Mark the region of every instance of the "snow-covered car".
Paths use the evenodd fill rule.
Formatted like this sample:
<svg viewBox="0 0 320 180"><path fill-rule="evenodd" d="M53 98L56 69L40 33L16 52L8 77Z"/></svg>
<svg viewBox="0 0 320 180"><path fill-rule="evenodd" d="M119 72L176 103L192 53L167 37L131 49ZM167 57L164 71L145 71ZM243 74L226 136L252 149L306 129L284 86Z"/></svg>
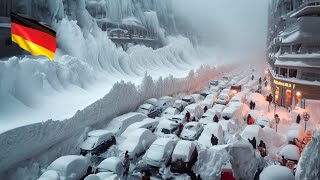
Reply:
<svg viewBox="0 0 320 180"><path fill-rule="evenodd" d="M147 118L147 116L143 114L135 112L129 112L129 113L119 116L111 120L111 122L107 125L105 129L110 131L114 133L117 136L121 135L124 130L130 125L136 122L139 122L146 118Z"/></svg>
<svg viewBox="0 0 320 180"><path fill-rule="evenodd" d="M230 98L233 94L230 88L226 88L222 90L220 94L221 96L221 94L228 95Z"/></svg>
<svg viewBox="0 0 320 180"><path fill-rule="evenodd" d="M223 132L221 124L215 123L216 122L211 122L205 126L203 131L200 136L198 140L198 142L201 147L208 148L212 147L211 140L212 134L214 134L218 139L218 143L219 145L223 143Z"/></svg>
<svg viewBox="0 0 320 180"><path fill-rule="evenodd" d="M242 137L247 140L249 139L252 140L254 136L255 137L257 144L258 145L260 141L261 140L265 142L264 133L262 129L259 125L248 125L248 127L247 125L241 134Z"/></svg>
<svg viewBox="0 0 320 180"><path fill-rule="evenodd" d="M150 130L142 128L140 128L131 132L125 140L118 146L119 148L122 152L121 156L124 156L124 154L127 150L130 158L131 159L136 159L146 151L155 140L156 138L155 136Z"/></svg>
<svg viewBox="0 0 320 180"><path fill-rule="evenodd" d="M185 109L184 108L189 104L185 101L181 100L176 100L173 106L173 107L177 109L181 112Z"/></svg>
<svg viewBox="0 0 320 180"><path fill-rule="evenodd" d="M101 162L99 164L96 168L95 173L106 172L110 172L111 175L114 174L118 175L120 177L123 171L123 168L122 159L121 159L118 157L110 157L105 159Z"/></svg>
<svg viewBox="0 0 320 180"><path fill-rule="evenodd" d="M191 104L187 106L181 114L182 115L184 115L184 117L187 112L188 110L191 115L190 120L193 121L198 121L196 120L200 119L204 112L202 108L199 104Z"/></svg>
<svg viewBox="0 0 320 180"><path fill-rule="evenodd" d="M178 127L179 125L179 123L177 122L165 119L161 119L159 122L159 123L154 133L159 137L167 137L168 135L170 136L172 134L178 135L180 132L178 131L180 131Z"/></svg>
<svg viewBox="0 0 320 180"><path fill-rule="evenodd" d="M112 145L116 144L116 140L114 134L111 132L107 130L101 130L103 129L99 130L94 130L89 132L87 137L80 147L80 153L81 155L85 155L90 152L93 155L99 155L102 153L103 153L109 149Z"/></svg>
<svg viewBox="0 0 320 180"><path fill-rule="evenodd" d="M219 80L211 80L209 84L211 85L209 86L218 86L219 84Z"/></svg>
<svg viewBox="0 0 320 180"><path fill-rule="evenodd" d="M246 97L244 92L240 92L238 93L231 98L230 102L239 102L243 103L246 102Z"/></svg>
<svg viewBox="0 0 320 180"><path fill-rule="evenodd" d="M186 140L194 140L198 139L198 138L202 132L203 130L203 125L202 127L201 123L197 122L188 122L184 127L180 135L180 138Z"/></svg>
<svg viewBox="0 0 320 180"><path fill-rule="evenodd" d="M184 124L186 121L185 116L180 114L172 116L170 119L167 120L174 121L175 122Z"/></svg>
<svg viewBox="0 0 320 180"><path fill-rule="evenodd" d="M220 104L216 104L210 109L208 110L210 111L212 109L216 111L218 116L219 117L220 117L222 112L225 108L227 106Z"/></svg>
<svg viewBox="0 0 320 180"><path fill-rule="evenodd" d="M256 119L255 124L260 125L262 128L267 127L272 127L271 122L267 116L263 115L261 116L260 116Z"/></svg>
<svg viewBox="0 0 320 180"><path fill-rule="evenodd" d="M214 121L214 116L217 115L219 119L219 114L217 113L215 109L210 109L205 113L204 113L199 121L202 125L208 125L206 124L210 123Z"/></svg>
<svg viewBox="0 0 320 180"><path fill-rule="evenodd" d="M151 118L154 118L160 115L161 113L160 109L158 109L153 105L149 104L145 103L147 104L142 104L142 105L138 107L137 112L141 113Z"/></svg>
<svg viewBox="0 0 320 180"><path fill-rule="evenodd" d="M145 103L150 104L154 105L152 106L157 106L158 100L155 98L151 98L147 100L146 99Z"/></svg>
<svg viewBox="0 0 320 180"><path fill-rule="evenodd" d="M160 98L159 98L157 102L157 108L159 108L162 112L165 111L168 107L172 107L175 101L175 99L169 96L164 96Z"/></svg>
<svg viewBox="0 0 320 180"><path fill-rule="evenodd" d="M148 129L153 132L159 123L159 119L145 118L145 119L139 122L134 123L129 126L128 127L121 135L121 137L125 137L124 138L128 137L129 134L133 131L137 129L142 128Z"/></svg>
<svg viewBox="0 0 320 180"><path fill-rule="evenodd" d="M229 103L230 99L229 95L225 94L220 94L217 99L216 102L217 104L221 104L225 105Z"/></svg>
<svg viewBox="0 0 320 180"><path fill-rule="evenodd" d="M195 102L196 103L197 103L204 100L204 97L202 95L198 94L191 94L193 95L189 95L194 98Z"/></svg>
<svg viewBox="0 0 320 180"><path fill-rule="evenodd" d="M117 176L119 175L112 173L114 172L99 172L101 173L97 173L96 176L98 177L102 180L120 180L120 177L122 176Z"/></svg>
<svg viewBox="0 0 320 180"><path fill-rule="evenodd" d="M295 177L292 172L292 170L284 166L276 165L271 165L263 169L263 170L259 176L259 180L294 180L295 178Z"/></svg>
<svg viewBox="0 0 320 180"><path fill-rule="evenodd" d="M164 117L168 119L172 118L175 114L176 115L180 114L180 111L177 109L173 107L170 107L166 109L161 115L161 117Z"/></svg>
<svg viewBox="0 0 320 180"><path fill-rule="evenodd" d="M223 111L221 115L221 119L226 120L233 119L240 122L241 125L243 121L244 123L242 112L239 108L235 107L226 107Z"/></svg>
<svg viewBox="0 0 320 180"><path fill-rule="evenodd" d="M182 101L184 101L188 103L189 105L193 103L195 103L195 101L194 97L187 95L188 96L184 96L182 99Z"/></svg>
<svg viewBox="0 0 320 180"><path fill-rule="evenodd" d="M176 144L177 144L177 140L176 139L166 138L160 138L156 140L155 140L147 151L143 157L143 159L146 163L147 164L154 167L162 167L162 165L167 165L171 160L171 156Z"/></svg>
<svg viewBox="0 0 320 180"><path fill-rule="evenodd" d="M67 155L58 158L49 165L47 169L39 179L44 179L50 174L54 175L58 175L59 179L72 180L77 180L83 178L89 174L91 170L91 165L92 165L89 158L79 155ZM53 172L55 171L56 173Z"/></svg>
<svg viewBox="0 0 320 180"><path fill-rule="evenodd" d="M192 167L197 160L198 154L195 142L191 141L184 140L180 140L176 145L172 154L171 170L172 172L183 173L187 173L191 171Z"/></svg>
<svg viewBox="0 0 320 180"><path fill-rule="evenodd" d="M284 157L285 159L293 161L298 161L300 157L300 152L298 147L292 144L287 144L289 145L284 146L279 153L279 155Z"/></svg>
<svg viewBox="0 0 320 180"><path fill-rule="evenodd" d="M304 136L304 129L301 125L296 123L292 123L292 124L289 128L286 136L288 141L294 142L295 140L295 139L301 142L303 140Z"/></svg>

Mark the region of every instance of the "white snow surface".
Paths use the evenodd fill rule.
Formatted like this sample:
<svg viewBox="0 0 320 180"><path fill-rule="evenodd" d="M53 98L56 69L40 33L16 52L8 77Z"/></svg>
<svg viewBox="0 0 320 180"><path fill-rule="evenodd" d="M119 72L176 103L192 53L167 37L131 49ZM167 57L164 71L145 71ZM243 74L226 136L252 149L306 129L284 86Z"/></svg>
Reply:
<svg viewBox="0 0 320 180"><path fill-rule="evenodd" d="M218 139L218 144L222 144L224 142L223 139L223 132L221 124L215 123L216 122L212 122L210 123L209 123L205 126L203 131L200 136L198 140L199 145L200 145L206 148L212 147L211 141L211 137L213 133Z"/></svg>
<svg viewBox="0 0 320 180"><path fill-rule="evenodd" d="M285 159L295 160L299 160L300 155L299 148L296 146L291 144L287 144L289 145L284 146L279 153L281 155L279 156L284 156Z"/></svg>
<svg viewBox="0 0 320 180"><path fill-rule="evenodd" d="M312 139L304 149L302 153L299 161L297 167L295 177L296 180L303 180L316 179L320 177L320 170L319 172L320 166L320 155L319 151L320 147L320 133L319 131L314 134Z"/></svg>
<svg viewBox="0 0 320 180"><path fill-rule="evenodd" d="M288 168L283 166L277 165L273 165L266 167L261 173L258 180L294 180L294 177L292 171Z"/></svg>
<svg viewBox="0 0 320 180"><path fill-rule="evenodd" d="M180 159L185 162L188 162L193 152L196 147L195 148L195 143L193 141L181 140L176 144L176 145L174 150L172 154L172 161L176 161L176 160Z"/></svg>

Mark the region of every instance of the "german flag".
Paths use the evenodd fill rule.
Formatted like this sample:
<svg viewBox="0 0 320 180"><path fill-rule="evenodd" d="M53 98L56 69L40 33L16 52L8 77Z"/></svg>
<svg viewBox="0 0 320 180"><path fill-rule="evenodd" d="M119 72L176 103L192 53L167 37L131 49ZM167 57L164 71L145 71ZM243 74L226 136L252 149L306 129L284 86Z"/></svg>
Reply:
<svg viewBox="0 0 320 180"><path fill-rule="evenodd" d="M46 25L31 19L25 18L14 13L11 13L11 29L12 41L16 43L23 49L29 52L35 56L43 55L47 57L51 60L53 60L54 54L56 50L56 32Z"/></svg>

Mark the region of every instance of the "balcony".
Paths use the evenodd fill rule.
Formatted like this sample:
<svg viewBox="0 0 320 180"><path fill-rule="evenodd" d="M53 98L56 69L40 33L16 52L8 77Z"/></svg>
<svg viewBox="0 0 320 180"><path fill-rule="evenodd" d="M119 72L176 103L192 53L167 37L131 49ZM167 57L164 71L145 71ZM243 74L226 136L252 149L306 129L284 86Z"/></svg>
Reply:
<svg viewBox="0 0 320 180"><path fill-rule="evenodd" d="M307 16L318 15L320 14L320 1L310 1L312 2L307 2L303 4L297 9L291 13L290 13L289 17L292 18L298 18L303 16Z"/></svg>

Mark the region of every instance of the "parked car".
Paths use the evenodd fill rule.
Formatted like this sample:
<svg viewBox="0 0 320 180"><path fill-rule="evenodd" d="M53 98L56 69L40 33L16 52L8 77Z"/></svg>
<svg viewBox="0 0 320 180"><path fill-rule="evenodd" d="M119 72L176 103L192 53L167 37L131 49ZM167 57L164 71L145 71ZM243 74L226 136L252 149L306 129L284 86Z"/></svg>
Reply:
<svg viewBox="0 0 320 180"><path fill-rule="evenodd" d="M158 100L155 98L151 98L145 101L147 102L144 103L151 104L154 106L157 106L158 104Z"/></svg>
<svg viewBox="0 0 320 180"><path fill-rule="evenodd" d="M156 140L155 140L147 151L143 157L143 159L146 163L147 164L154 167L162 167L163 164L167 165L167 164L171 162L171 156L177 142L177 140L168 138L160 138Z"/></svg>
<svg viewBox="0 0 320 180"><path fill-rule="evenodd" d="M197 103L204 100L204 96L203 96L199 94L192 94L191 97L193 97L195 99L195 103Z"/></svg>
<svg viewBox="0 0 320 180"><path fill-rule="evenodd" d="M184 127L180 135L181 140L182 139L189 140L193 140L191 141L198 139L198 138L202 132L203 130L203 125L202 127L201 123L197 122L188 122Z"/></svg>
<svg viewBox="0 0 320 180"><path fill-rule="evenodd" d="M175 122L184 124L186 121L185 116L180 114L172 116L170 119L167 120L174 121Z"/></svg>
<svg viewBox="0 0 320 180"><path fill-rule="evenodd" d="M148 129L153 132L159 123L159 118L155 119L149 118L145 118L145 119L139 122L134 123L129 126L128 127L121 135L121 136L125 138L128 137L129 134L133 131L137 129L142 128Z"/></svg>
<svg viewBox="0 0 320 180"><path fill-rule="evenodd" d="M92 169L90 159L87 157L82 156L78 155L67 155L58 158L50 164L45 172L41 175L39 179L47 179L44 177L48 177L48 174L54 175L58 175L59 179L72 180L76 180L81 179L88 175L91 171Z"/></svg>
<svg viewBox="0 0 320 180"><path fill-rule="evenodd" d="M217 115L219 119L220 114L217 113L215 109L210 109L205 113L204 113L199 121L202 125L207 125L209 123L213 122L215 114L216 115Z"/></svg>
<svg viewBox="0 0 320 180"><path fill-rule="evenodd" d="M177 108L181 113L184 109L188 104L186 101L180 100L176 100L173 106L175 108Z"/></svg>
<svg viewBox="0 0 320 180"><path fill-rule="evenodd" d="M225 105L229 103L230 99L229 95L225 94L220 94L217 100L216 101L217 104L221 104Z"/></svg>
<svg viewBox="0 0 320 180"><path fill-rule="evenodd" d="M210 82L210 86L218 86L219 84L219 80L211 80Z"/></svg>
<svg viewBox="0 0 320 180"><path fill-rule="evenodd" d="M182 99L182 101L184 101L188 103L189 105L193 103L195 103L195 101L194 97L187 95L188 96L184 96Z"/></svg>
<svg viewBox="0 0 320 180"><path fill-rule="evenodd" d="M159 98L157 103L157 107L160 109L161 109L162 112L166 110L168 107L172 107L175 101L175 99L169 96L164 96L160 98Z"/></svg>
<svg viewBox="0 0 320 180"><path fill-rule="evenodd" d="M244 116L243 118L242 111L237 107L226 107L223 111L221 115L221 119L226 120L233 119L238 121L242 121L243 123L244 119Z"/></svg>
<svg viewBox="0 0 320 180"><path fill-rule="evenodd" d="M148 117L153 118L160 116L161 112L159 108L158 110L154 105L148 104L142 104L142 105L138 107L137 112L141 113L148 116Z"/></svg>
<svg viewBox="0 0 320 180"><path fill-rule="evenodd" d="M212 108L213 109L217 112L218 116L219 117L220 117L222 112L225 108L227 106L220 104L215 104L210 110L209 108L209 112Z"/></svg>
<svg viewBox="0 0 320 180"><path fill-rule="evenodd" d="M239 102L243 103L246 102L246 97L245 92L240 92L238 93L234 96L231 98L230 102Z"/></svg>
<svg viewBox="0 0 320 180"><path fill-rule="evenodd" d="M200 136L198 140L199 145L205 148L209 148L212 147L211 140L212 134L214 134L218 139L218 145L223 144L223 130L221 125L217 123L213 122L209 123L205 126L203 131Z"/></svg>
<svg viewBox="0 0 320 180"><path fill-rule="evenodd" d="M187 173L191 172L192 167L195 163L197 160L198 154L195 142L191 141L184 140L180 140L176 145L172 154L172 158L171 169L172 172L183 173Z"/></svg>
<svg viewBox="0 0 320 180"><path fill-rule="evenodd" d="M266 127L270 127L271 129L272 125L271 122L269 118L267 116L263 115L264 116L260 116L256 119L255 124L262 126L260 127L262 128Z"/></svg>
<svg viewBox="0 0 320 180"><path fill-rule="evenodd" d="M222 90L220 94L228 95L230 98L233 94L230 88L226 88Z"/></svg>
<svg viewBox="0 0 320 180"><path fill-rule="evenodd" d="M177 109L173 107L170 107L166 109L161 115L161 117L164 117L168 119L172 118L175 114L176 115L180 114L180 111Z"/></svg>
<svg viewBox="0 0 320 180"><path fill-rule="evenodd" d="M251 139L250 140L254 137L255 137L257 144L258 145L261 139L262 140L265 142L264 132L260 126L258 125L249 125L245 127L245 128L241 134L242 137L247 140L247 139Z"/></svg>
<svg viewBox="0 0 320 180"><path fill-rule="evenodd" d="M180 132L180 131L178 127L179 123L175 121L168 120L164 118L165 119L161 119L155 131L155 135L157 135L159 137L168 137L168 135L170 136L172 134L178 135Z"/></svg>
<svg viewBox="0 0 320 180"><path fill-rule="evenodd" d="M143 114L135 112L129 112L129 113L119 116L111 120L111 122L107 125L105 129L110 131L114 133L117 137L118 136L130 125L136 122L139 122L146 118L147 118L147 116Z"/></svg>
<svg viewBox="0 0 320 180"><path fill-rule="evenodd" d="M95 173L108 172L111 174L110 176L113 174L115 174L120 177L122 175L123 169L122 159L121 159L118 157L110 157L105 159L101 162L99 164L96 168Z"/></svg>
<svg viewBox="0 0 320 180"><path fill-rule="evenodd" d="M80 154L85 156L87 153L91 153L93 155L99 155L102 153L103 153L109 149L112 145L116 144L116 140L114 134L111 132L107 130L101 130L103 129L99 130L94 130L89 132L87 137L80 147Z"/></svg>
<svg viewBox="0 0 320 180"><path fill-rule="evenodd" d="M140 128L131 132L128 136L118 147L119 147L120 151L122 151L121 157L125 155L124 154L127 150L130 158L131 159L136 159L146 151L150 146L156 138L155 136L150 130L142 128Z"/></svg>
<svg viewBox="0 0 320 180"><path fill-rule="evenodd" d="M196 120L200 119L204 112L202 108L199 104L191 104L187 106L181 114L182 115L184 115L184 117L188 110L189 112L191 115L191 116L190 120L193 121L198 121Z"/></svg>

